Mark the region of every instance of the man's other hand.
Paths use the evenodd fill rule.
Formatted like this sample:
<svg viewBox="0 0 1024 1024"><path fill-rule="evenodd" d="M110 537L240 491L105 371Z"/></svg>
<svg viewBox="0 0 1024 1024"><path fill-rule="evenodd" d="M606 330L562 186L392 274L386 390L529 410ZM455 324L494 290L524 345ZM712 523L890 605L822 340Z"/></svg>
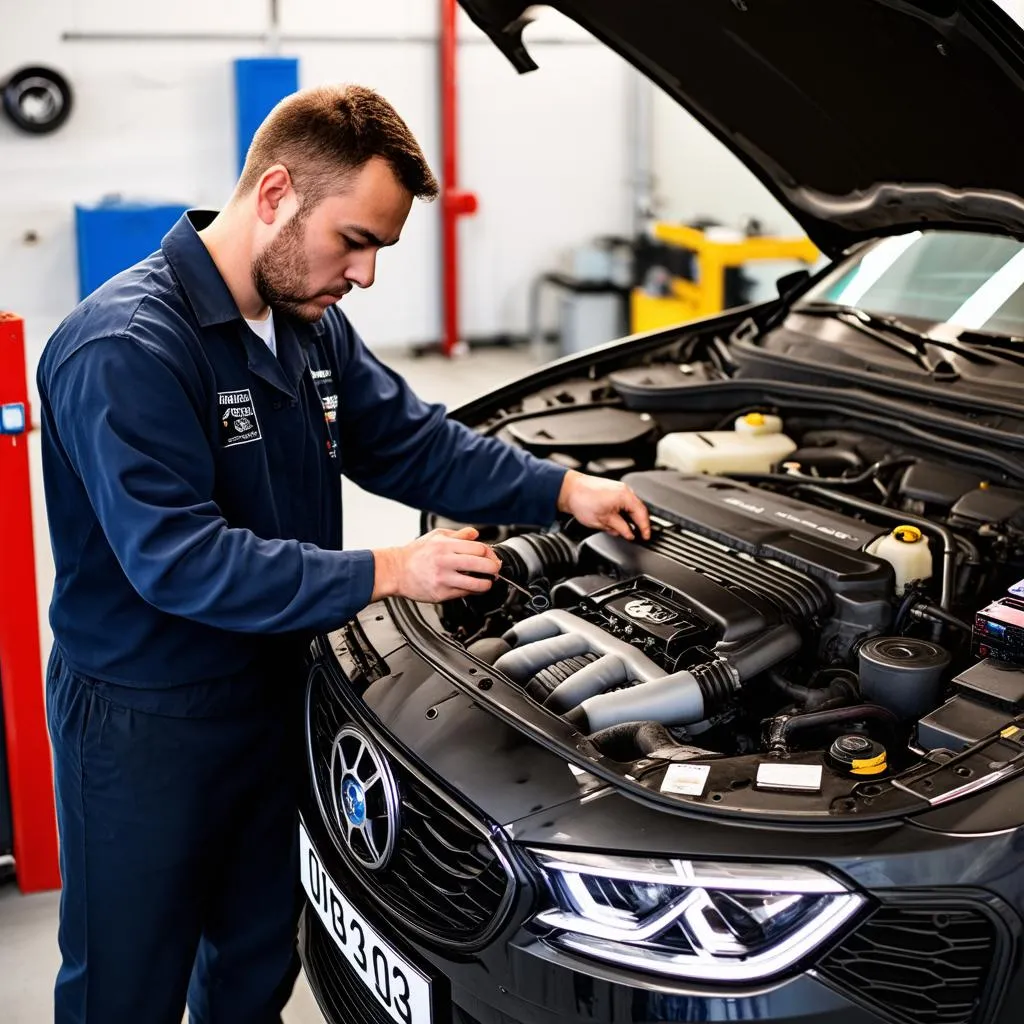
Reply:
<svg viewBox="0 0 1024 1024"><path fill-rule="evenodd" d="M650 540L650 520L647 508L631 489L623 483L583 474L571 469L564 478L558 500L558 511L570 514L582 525L624 537L630 540L634 539L634 533L625 517L629 517L636 526L644 540Z"/></svg>
<svg viewBox="0 0 1024 1024"><path fill-rule="evenodd" d="M375 574L372 601L391 596L401 596L415 601L436 602L486 592L501 568L501 562L489 546L476 540L479 532L469 527L458 530L435 529L403 547L374 550Z"/></svg>

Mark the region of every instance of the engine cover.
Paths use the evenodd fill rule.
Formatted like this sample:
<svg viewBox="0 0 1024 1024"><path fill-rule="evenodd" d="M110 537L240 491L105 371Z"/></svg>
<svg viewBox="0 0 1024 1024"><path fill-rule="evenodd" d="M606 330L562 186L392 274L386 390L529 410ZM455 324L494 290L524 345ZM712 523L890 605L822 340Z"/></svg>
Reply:
<svg viewBox="0 0 1024 1024"><path fill-rule="evenodd" d="M705 476L686 476L670 470L629 474L625 479L659 522L649 543L622 541L604 534L593 535L581 545L580 568L591 573L612 574L619 580L645 578L668 587L662 603L669 611L677 605L728 643L745 641L780 621L789 622L806 635L817 633L821 655L847 656L858 636L884 631L891 619L895 577L890 564L861 550L878 532L860 521L742 483ZM630 618L624 603L611 610ZM647 630L642 620L633 625Z"/></svg>

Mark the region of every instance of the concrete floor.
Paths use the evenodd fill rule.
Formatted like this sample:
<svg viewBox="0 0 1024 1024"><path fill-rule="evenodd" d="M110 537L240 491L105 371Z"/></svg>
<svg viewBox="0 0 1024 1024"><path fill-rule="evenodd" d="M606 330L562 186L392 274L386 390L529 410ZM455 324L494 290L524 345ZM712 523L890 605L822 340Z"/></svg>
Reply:
<svg viewBox="0 0 1024 1024"><path fill-rule="evenodd" d="M13 883L0 885L0 1018L6 1024L38 1024L52 1018L52 986L59 963L56 935L59 893L21 895ZM381 353L388 363L404 375L422 397L455 407L522 374L537 365L538 355L527 349L481 349L455 362L432 356L413 358L401 353ZM415 536L418 525L418 512L369 494L345 481L345 544L349 549L393 544ZM305 981L301 979L283 1017L286 1024L322 1024L322 1018Z"/></svg>

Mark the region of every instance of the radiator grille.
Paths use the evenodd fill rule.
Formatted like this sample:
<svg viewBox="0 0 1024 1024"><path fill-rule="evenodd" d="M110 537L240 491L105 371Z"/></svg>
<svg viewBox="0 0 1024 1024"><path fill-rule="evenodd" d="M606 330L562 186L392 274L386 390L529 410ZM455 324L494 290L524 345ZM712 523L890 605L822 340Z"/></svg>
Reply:
<svg viewBox="0 0 1024 1024"><path fill-rule="evenodd" d="M478 821L399 757L388 756L399 794L401 825L394 854L384 869L368 872L349 856L338 825L329 809L325 815L325 823L356 879L363 883L368 899L405 929L410 927L426 940L446 945L468 946L481 943L501 925L512 894L514 880L483 823ZM308 700L310 761L321 808L331 809L331 764L334 740L342 726L353 722L333 685L319 672L311 680Z"/></svg>

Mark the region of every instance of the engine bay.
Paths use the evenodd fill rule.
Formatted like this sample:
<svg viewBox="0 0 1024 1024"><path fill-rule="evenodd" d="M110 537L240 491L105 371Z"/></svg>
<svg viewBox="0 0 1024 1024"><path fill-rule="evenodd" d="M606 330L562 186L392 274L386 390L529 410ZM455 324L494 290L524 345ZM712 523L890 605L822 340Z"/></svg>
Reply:
<svg viewBox="0 0 1024 1024"><path fill-rule="evenodd" d="M484 429L561 464L625 481L649 507L653 537L631 541L562 521L541 532L509 525L489 534L504 569L488 593L438 606L439 627L447 637L580 737L583 747L666 797L747 808L755 794L772 806L813 813L856 812L911 796L926 805L939 803L1024 760L1024 734L1016 723L1024 708L1024 587L1014 589L1024 575L1024 482L992 471L985 459L941 458L935 446L890 438L884 425L868 431L777 402L684 412L677 400L653 402L637 381L644 375L660 388L658 373L648 369L620 374L627 387L584 381L537 394Z"/></svg>

